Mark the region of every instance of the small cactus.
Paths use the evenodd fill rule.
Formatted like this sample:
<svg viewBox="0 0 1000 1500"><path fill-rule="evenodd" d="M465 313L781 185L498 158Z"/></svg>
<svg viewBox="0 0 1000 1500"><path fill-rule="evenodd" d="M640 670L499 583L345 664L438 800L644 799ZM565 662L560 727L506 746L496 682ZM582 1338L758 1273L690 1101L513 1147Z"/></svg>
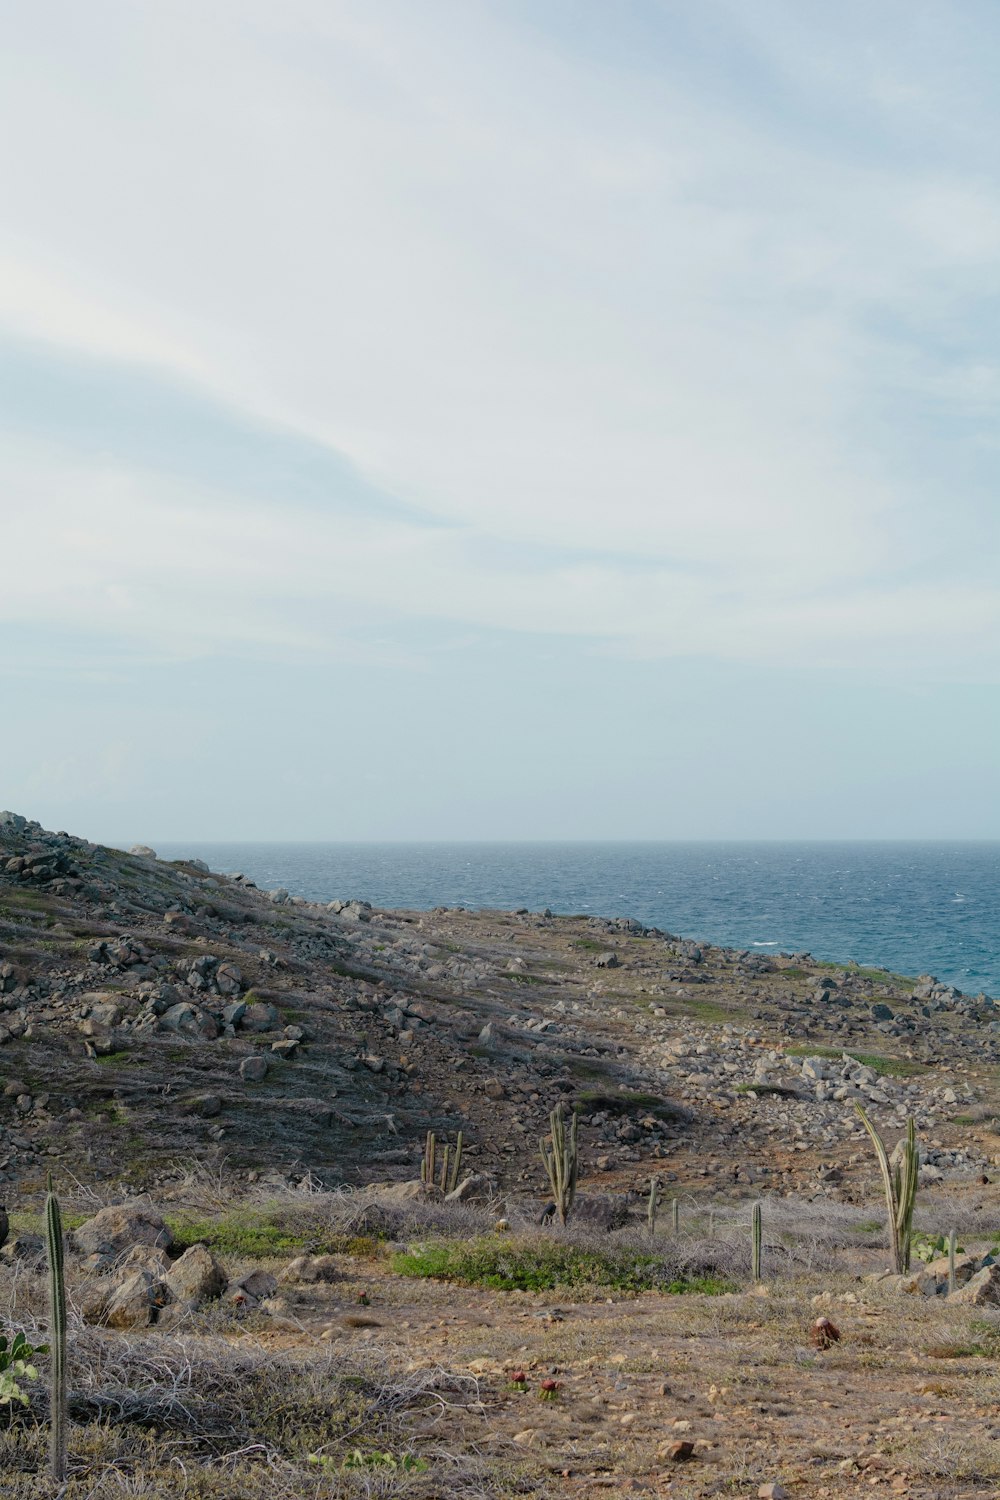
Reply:
<svg viewBox="0 0 1000 1500"><path fill-rule="evenodd" d="M45 1210L45 1220L49 1283L51 1379L50 1402L51 1409L50 1470L53 1483L65 1484L67 1472L67 1382L66 1359L66 1302L63 1237L60 1207L49 1177Z"/></svg>
<svg viewBox="0 0 1000 1500"><path fill-rule="evenodd" d="M676 1197L672 1199L671 1212L671 1217L672 1233L675 1237L678 1236L680 1228L680 1212L679 1201Z"/></svg>
<svg viewBox="0 0 1000 1500"><path fill-rule="evenodd" d="M647 1210L647 1215L650 1237L654 1239L655 1235L657 1214L659 1205L659 1194L660 1184L658 1178L651 1178Z"/></svg>
<svg viewBox="0 0 1000 1500"><path fill-rule="evenodd" d="M954 1293L957 1287L956 1255L957 1249L957 1232L953 1227L949 1234L948 1247L948 1288L949 1294Z"/></svg>
<svg viewBox="0 0 1000 1500"><path fill-rule="evenodd" d="M751 1217L751 1267L752 1279L756 1284L762 1281L762 1250L763 1246L762 1225L762 1209L759 1201L753 1205Z"/></svg>
<svg viewBox="0 0 1000 1500"><path fill-rule="evenodd" d="M910 1268L913 1218L918 1182L919 1154L913 1117L909 1118L899 1164L893 1170L882 1138L861 1105L856 1104L856 1111L875 1148L883 1182L895 1273L904 1275Z"/></svg>
<svg viewBox="0 0 1000 1500"><path fill-rule="evenodd" d="M575 1197L579 1165L578 1148L578 1113L574 1111L567 1134L562 1105L558 1105L550 1114L550 1133L549 1144L543 1139L540 1143L540 1153L548 1177L556 1212L562 1225L566 1224Z"/></svg>

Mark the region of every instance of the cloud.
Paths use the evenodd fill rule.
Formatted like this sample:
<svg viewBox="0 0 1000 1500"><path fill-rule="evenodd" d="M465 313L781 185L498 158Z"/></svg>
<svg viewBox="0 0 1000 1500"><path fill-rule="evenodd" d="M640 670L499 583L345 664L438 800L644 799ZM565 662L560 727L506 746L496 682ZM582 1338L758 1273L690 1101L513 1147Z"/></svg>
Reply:
<svg viewBox="0 0 1000 1500"><path fill-rule="evenodd" d="M0 328L49 343L53 362L81 351L158 399L171 381L256 434L281 433L290 479L253 485L238 462L185 475L149 453L41 449L37 430L13 447L5 476L9 538L41 578L48 615L193 649L338 650L364 627L410 619L573 636L634 655L808 661L897 671L995 671L996 607L981 544L986 470L966 476L974 498L955 518L945 573L940 542L948 434L935 446L927 428L955 411L985 427L991 364L968 312L991 297L1000 218L995 180L981 164L964 165L959 121L926 164L899 147L899 129L942 108L921 37L907 72L905 43L879 18L860 59L832 38L830 54L786 6L713 7L742 49L741 83L725 88L695 24L647 7L651 66L614 53L602 57L600 11L589 48L506 7L399 3L173 5L154 13L103 0L87 13L45 2L22 15L0 68L14 154L2 188L13 233L0 240ZM349 515L335 500L348 482L330 472L330 508L296 488L294 446L358 474L365 496ZM837 90L846 75L867 129L858 139ZM22 620L33 603L17 578L0 610ZM192 413L177 418L176 443L186 444Z"/></svg>

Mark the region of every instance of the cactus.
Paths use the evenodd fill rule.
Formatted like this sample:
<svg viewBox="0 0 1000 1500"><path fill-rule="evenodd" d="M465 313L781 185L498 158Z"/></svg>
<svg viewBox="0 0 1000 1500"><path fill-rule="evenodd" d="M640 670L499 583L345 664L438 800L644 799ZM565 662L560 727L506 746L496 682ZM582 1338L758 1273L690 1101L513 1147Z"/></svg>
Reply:
<svg viewBox="0 0 1000 1500"><path fill-rule="evenodd" d="M651 1178L647 1210L647 1215L650 1237L655 1237L657 1215L659 1204L659 1192L660 1184L658 1178Z"/></svg>
<svg viewBox="0 0 1000 1500"><path fill-rule="evenodd" d="M956 1256L957 1244L957 1231L952 1227L948 1242L948 1290L950 1294L955 1292L957 1285Z"/></svg>
<svg viewBox="0 0 1000 1500"><path fill-rule="evenodd" d="M715 1210L710 1208L708 1219L708 1238L714 1239L715 1235Z"/></svg>
<svg viewBox="0 0 1000 1500"><path fill-rule="evenodd" d="M51 1408L50 1471L54 1483L65 1484L67 1470L67 1386L66 1363L66 1300L64 1266L64 1250L60 1206L53 1191L50 1175L45 1210L46 1239L49 1273L51 1382L50 1402Z"/></svg>
<svg viewBox="0 0 1000 1500"><path fill-rule="evenodd" d="M676 1197L672 1199L671 1212L671 1217L672 1233L675 1237L679 1235L680 1221L680 1216L679 1201Z"/></svg>
<svg viewBox="0 0 1000 1500"><path fill-rule="evenodd" d="M447 1191L452 1193L457 1188L463 1152L463 1133L461 1129L457 1134L456 1142Z"/></svg>
<svg viewBox="0 0 1000 1500"><path fill-rule="evenodd" d="M435 1182L436 1148L436 1137L434 1131L427 1131L424 1154L421 1166L421 1180L427 1185L432 1186Z"/></svg>
<svg viewBox="0 0 1000 1500"><path fill-rule="evenodd" d="M753 1204L751 1219L751 1271L753 1281L759 1283L762 1279L762 1250L763 1246L762 1227L762 1208L760 1202Z"/></svg>
<svg viewBox="0 0 1000 1500"><path fill-rule="evenodd" d="M550 1113L550 1146L544 1138L539 1144L541 1157L548 1177L552 1196L560 1222L564 1227L571 1211L576 1189L579 1163L578 1154L578 1114L575 1110L571 1118L568 1138L561 1104Z"/></svg>
<svg viewBox="0 0 1000 1500"><path fill-rule="evenodd" d="M454 1150L446 1143L439 1158L436 1133L428 1130L421 1167L421 1181L429 1185L438 1187L445 1195L457 1188L463 1149L463 1132L459 1130Z"/></svg>
<svg viewBox="0 0 1000 1500"><path fill-rule="evenodd" d="M900 1163L893 1170L883 1140L861 1105L857 1103L856 1110L874 1145L882 1177L886 1202L895 1274L905 1274L910 1268L914 1208L918 1183L919 1152L917 1146L914 1119L909 1117Z"/></svg>

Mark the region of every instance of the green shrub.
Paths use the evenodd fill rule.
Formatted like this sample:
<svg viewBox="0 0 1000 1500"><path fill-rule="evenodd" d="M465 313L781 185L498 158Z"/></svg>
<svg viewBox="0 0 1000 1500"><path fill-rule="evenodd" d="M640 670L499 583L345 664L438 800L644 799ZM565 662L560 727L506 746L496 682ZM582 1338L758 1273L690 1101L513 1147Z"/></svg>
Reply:
<svg viewBox="0 0 1000 1500"><path fill-rule="evenodd" d="M556 1240L518 1241L496 1235L473 1240L424 1243L392 1256L392 1269L401 1275L454 1281L501 1290L548 1291L558 1287L574 1288L605 1287L626 1291L653 1289L676 1294L695 1292L713 1295L732 1289L722 1278L710 1275L679 1276L656 1255L620 1247L599 1252Z"/></svg>

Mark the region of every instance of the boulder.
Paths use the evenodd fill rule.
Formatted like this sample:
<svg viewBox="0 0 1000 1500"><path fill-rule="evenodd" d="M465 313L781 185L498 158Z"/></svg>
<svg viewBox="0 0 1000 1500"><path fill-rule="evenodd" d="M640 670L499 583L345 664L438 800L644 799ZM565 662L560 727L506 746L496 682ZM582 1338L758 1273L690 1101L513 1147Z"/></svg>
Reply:
<svg viewBox="0 0 1000 1500"><path fill-rule="evenodd" d="M135 1244L121 1260L109 1262L110 1266L120 1273L120 1279L124 1279L139 1270L146 1271L157 1279L163 1279L170 1270L171 1262L165 1249L151 1244ZM95 1262L102 1261L108 1263L108 1256L97 1255L90 1258Z"/></svg>
<svg viewBox="0 0 1000 1500"><path fill-rule="evenodd" d="M1000 1306L1000 1263L983 1266L981 1270L972 1275L969 1280L950 1295L949 1301L976 1306Z"/></svg>
<svg viewBox="0 0 1000 1500"><path fill-rule="evenodd" d="M160 1309L168 1305L172 1299L170 1291L164 1282L147 1271L139 1270L128 1277L113 1290L104 1303L103 1314L98 1320L113 1328L122 1330L152 1326L156 1322Z"/></svg>
<svg viewBox="0 0 1000 1500"><path fill-rule="evenodd" d="M194 1244L169 1269L164 1279L175 1301L191 1307L200 1306L203 1302L219 1298L226 1288L228 1279L223 1268L205 1244Z"/></svg>
<svg viewBox="0 0 1000 1500"><path fill-rule="evenodd" d="M247 1004L239 1023L242 1030L253 1032L263 1032L276 1029L280 1026L280 1015L276 1008L268 1002L254 1001Z"/></svg>
<svg viewBox="0 0 1000 1500"><path fill-rule="evenodd" d="M619 960L617 955L613 950L599 954L594 960L594 965L599 968L616 968L620 966Z"/></svg>
<svg viewBox="0 0 1000 1500"><path fill-rule="evenodd" d="M44 1265L46 1257L45 1246L41 1235L22 1232L7 1239L0 1251L0 1260L9 1265L18 1264L38 1268Z"/></svg>
<svg viewBox="0 0 1000 1500"><path fill-rule="evenodd" d="M218 1023L209 1013L189 1002L182 1002L171 1006L160 1016L159 1029L208 1040L214 1040L218 1035Z"/></svg>
<svg viewBox="0 0 1000 1500"><path fill-rule="evenodd" d="M472 1173L467 1176L451 1191L446 1196L446 1202L463 1202L490 1198L492 1190L491 1180L483 1174Z"/></svg>
<svg viewBox="0 0 1000 1500"><path fill-rule="evenodd" d="M379 1185L375 1190L380 1200L392 1203L437 1198L441 1197L440 1190L435 1185L426 1183L419 1179L414 1179L402 1182Z"/></svg>
<svg viewBox="0 0 1000 1500"><path fill-rule="evenodd" d="M239 1067L240 1077L246 1082L260 1082L264 1080L268 1072L269 1064L267 1057L263 1055L247 1057L241 1060Z"/></svg>
<svg viewBox="0 0 1000 1500"><path fill-rule="evenodd" d="M73 1236L76 1247L83 1254L107 1254L117 1257L123 1255L135 1245L145 1245L167 1250L172 1242L172 1235L161 1216L149 1206L137 1205L115 1205L107 1207L75 1230Z"/></svg>
<svg viewBox="0 0 1000 1500"><path fill-rule="evenodd" d="M277 1279L272 1273L261 1270L255 1270L228 1284L225 1295L228 1301L243 1309L254 1309L265 1299L274 1295L278 1287Z"/></svg>
<svg viewBox="0 0 1000 1500"><path fill-rule="evenodd" d="M978 1257L968 1254L956 1255L956 1282L959 1287L969 1282L980 1267L980 1261ZM949 1275L949 1256L942 1256L926 1264L926 1270L929 1275L935 1276L937 1280L947 1286Z"/></svg>
<svg viewBox="0 0 1000 1500"><path fill-rule="evenodd" d="M303 1283L330 1282L341 1279L342 1274L338 1266L336 1257L331 1255L301 1255L292 1260L280 1274L280 1281L288 1283Z"/></svg>
<svg viewBox="0 0 1000 1500"><path fill-rule="evenodd" d="M131 847L128 852L130 855L150 859L157 859L155 850L148 846L143 844L138 844Z"/></svg>

